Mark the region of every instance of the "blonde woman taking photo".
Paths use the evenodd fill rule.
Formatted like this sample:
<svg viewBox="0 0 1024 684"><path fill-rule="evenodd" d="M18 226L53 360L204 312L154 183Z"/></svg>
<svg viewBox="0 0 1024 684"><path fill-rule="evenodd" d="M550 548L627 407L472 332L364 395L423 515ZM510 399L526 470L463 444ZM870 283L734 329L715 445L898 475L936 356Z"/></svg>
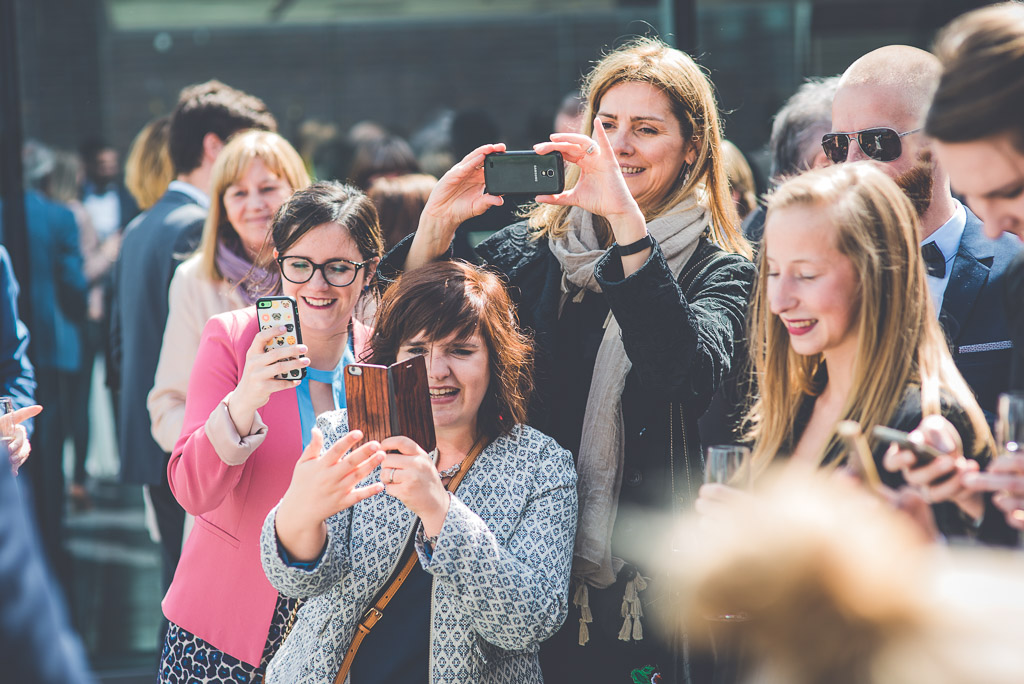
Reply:
<svg viewBox="0 0 1024 684"><path fill-rule="evenodd" d="M501 230L476 248L480 257L506 276L515 295L519 318L537 340L536 391L528 421L575 454L579 476L580 511L574 556L574 600L565 627L541 649L544 677L552 681L629 681L634 670L655 666L666 683L683 680L686 663L672 645L677 639L657 634L641 621L642 604L657 601L659 590L626 555L624 544L646 538L652 545L657 531L617 513L621 506L639 507L661 513L688 509L704 476L699 420L741 354L746 308L754 272L748 244L742 239L722 160L720 122L711 82L691 57L656 40L639 39L605 55L585 80L584 93L588 102L583 133L559 133L534 148L538 153L560 152L570 164L565 193L539 196L529 220ZM505 150L497 143L476 149L441 179L429 198L414 238L399 244L387 257L392 267L412 268L445 257L457 225L503 200L484 192L484 155ZM623 599L630 601L626 617L622 613Z"/></svg>

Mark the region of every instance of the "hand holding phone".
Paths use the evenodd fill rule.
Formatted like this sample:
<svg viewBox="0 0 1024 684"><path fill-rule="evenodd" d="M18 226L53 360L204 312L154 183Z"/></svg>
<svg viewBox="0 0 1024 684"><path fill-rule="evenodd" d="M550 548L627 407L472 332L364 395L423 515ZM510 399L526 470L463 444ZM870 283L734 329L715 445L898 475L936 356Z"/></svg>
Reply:
<svg viewBox="0 0 1024 684"><path fill-rule="evenodd" d="M908 433L885 426L879 425L873 428L871 436L880 441L894 443L902 449L910 451L916 456L917 460L914 467L924 466L945 455L933 447L922 442L910 441Z"/></svg>
<svg viewBox="0 0 1024 684"><path fill-rule="evenodd" d="M274 296L259 298L256 303L260 329L262 331L277 329L278 334L274 336L271 344L267 345L264 351L268 352L274 348L296 347L302 344L296 301L291 296ZM306 373L304 366L280 373L277 377L283 380L302 380ZM295 356L287 357L283 360L289 361L304 356L298 352Z"/></svg>

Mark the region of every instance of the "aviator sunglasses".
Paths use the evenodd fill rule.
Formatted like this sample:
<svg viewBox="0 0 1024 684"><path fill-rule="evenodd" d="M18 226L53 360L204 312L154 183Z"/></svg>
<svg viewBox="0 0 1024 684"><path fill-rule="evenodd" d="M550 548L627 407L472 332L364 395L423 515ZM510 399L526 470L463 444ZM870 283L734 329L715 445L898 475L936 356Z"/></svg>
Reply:
<svg viewBox="0 0 1024 684"><path fill-rule="evenodd" d="M855 138L862 151L867 157L880 162L890 162L899 158L902 152L901 138L921 130L919 128L900 133L890 128L884 127L877 127L851 132L837 132L825 134L821 140L822 147L827 157L834 163L841 163L847 160L851 138Z"/></svg>

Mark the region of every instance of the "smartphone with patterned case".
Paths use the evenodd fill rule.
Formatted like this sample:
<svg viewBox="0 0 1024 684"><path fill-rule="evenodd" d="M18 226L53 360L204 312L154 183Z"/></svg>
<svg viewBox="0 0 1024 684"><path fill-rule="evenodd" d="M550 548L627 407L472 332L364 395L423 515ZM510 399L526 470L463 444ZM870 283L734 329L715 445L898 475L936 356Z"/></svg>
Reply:
<svg viewBox="0 0 1024 684"><path fill-rule="evenodd" d="M259 298L256 303L260 331L284 326L286 331L274 338L272 345L265 347L265 351L278 347L295 346L301 344L301 332L295 298L288 296L272 296ZM305 377L305 367L280 374L274 377L285 380L299 380ZM297 354L299 358L305 355ZM289 357L290 360L297 357Z"/></svg>

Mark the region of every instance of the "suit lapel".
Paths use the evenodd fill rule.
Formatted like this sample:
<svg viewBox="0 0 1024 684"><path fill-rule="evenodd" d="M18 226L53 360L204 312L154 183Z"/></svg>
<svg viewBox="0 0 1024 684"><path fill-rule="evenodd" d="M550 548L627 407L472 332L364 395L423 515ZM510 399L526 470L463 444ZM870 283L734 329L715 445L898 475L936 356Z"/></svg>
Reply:
<svg viewBox="0 0 1024 684"><path fill-rule="evenodd" d="M982 222L966 207L967 215L967 223L955 258L952 265L952 272L943 297L942 308L939 319L950 343L955 347L981 290L987 281L994 256L992 249L992 243L985 238L982 231Z"/></svg>

